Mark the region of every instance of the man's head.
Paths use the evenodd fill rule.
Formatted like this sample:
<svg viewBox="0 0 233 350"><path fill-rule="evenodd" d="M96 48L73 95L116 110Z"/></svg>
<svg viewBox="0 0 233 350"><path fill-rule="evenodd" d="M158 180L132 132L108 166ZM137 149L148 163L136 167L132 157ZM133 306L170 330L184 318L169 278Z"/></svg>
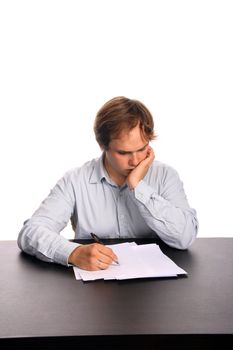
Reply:
<svg viewBox="0 0 233 350"><path fill-rule="evenodd" d="M103 150L107 150L109 148L109 144L113 139L117 139L122 130L129 131L136 127L139 123L140 130L144 139L148 142L155 139L153 118L149 110L139 101L120 96L121 97L116 97L110 100L104 104L97 114L94 125L94 130L97 142Z"/></svg>
<svg viewBox="0 0 233 350"><path fill-rule="evenodd" d="M148 110L141 102L123 97L116 97L105 104L100 110L97 115L94 128L97 141L102 149L104 150L104 165L110 177L119 185L123 184L131 171L141 163L144 159L148 157L151 152L148 142L155 138L153 127L153 119L150 112Z"/></svg>

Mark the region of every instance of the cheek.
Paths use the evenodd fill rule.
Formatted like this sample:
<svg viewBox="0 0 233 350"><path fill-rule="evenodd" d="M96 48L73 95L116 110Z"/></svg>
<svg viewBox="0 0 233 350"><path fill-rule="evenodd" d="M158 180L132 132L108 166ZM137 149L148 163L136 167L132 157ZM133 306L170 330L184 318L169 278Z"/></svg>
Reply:
<svg viewBox="0 0 233 350"><path fill-rule="evenodd" d="M144 151L140 153L139 157L140 161L144 160L147 156L148 150L147 149L145 150Z"/></svg>
<svg viewBox="0 0 233 350"><path fill-rule="evenodd" d="M123 156L117 156L115 159L115 164L120 168L124 168L124 167L127 163L127 158L126 156L122 157Z"/></svg>

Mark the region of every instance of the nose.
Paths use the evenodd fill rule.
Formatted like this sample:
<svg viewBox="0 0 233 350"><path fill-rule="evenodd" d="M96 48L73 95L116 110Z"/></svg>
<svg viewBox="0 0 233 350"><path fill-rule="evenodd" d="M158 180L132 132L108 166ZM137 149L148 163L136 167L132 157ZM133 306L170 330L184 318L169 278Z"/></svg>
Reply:
<svg viewBox="0 0 233 350"><path fill-rule="evenodd" d="M137 152L132 152L130 155L129 164L130 166L135 167L138 165L139 161L138 157L136 153Z"/></svg>

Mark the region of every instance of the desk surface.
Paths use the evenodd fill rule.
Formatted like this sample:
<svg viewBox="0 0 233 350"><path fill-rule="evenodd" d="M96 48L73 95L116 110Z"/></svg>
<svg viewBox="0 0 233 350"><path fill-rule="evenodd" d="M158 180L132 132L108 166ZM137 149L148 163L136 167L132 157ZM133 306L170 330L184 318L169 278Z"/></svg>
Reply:
<svg viewBox="0 0 233 350"><path fill-rule="evenodd" d="M187 277L117 281L102 281L86 282L74 280L73 268L42 262L21 252L14 241L0 241L0 348L4 343L5 349L16 344L23 344L25 349L42 345L45 350L47 345L50 350L58 340L61 347L68 349L69 346L87 344L91 347L98 345L104 345L109 349L113 349L113 343L119 348L122 338L125 344L129 342L135 348L145 345L152 348L156 345L158 350L160 345L176 342L185 346L192 338L192 344L205 344L206 348L223 340L223 336L233 344L233 238L198 238L188 250L182 251L170 248L160 242L160 246L164 253L189 273Z"/></svg>

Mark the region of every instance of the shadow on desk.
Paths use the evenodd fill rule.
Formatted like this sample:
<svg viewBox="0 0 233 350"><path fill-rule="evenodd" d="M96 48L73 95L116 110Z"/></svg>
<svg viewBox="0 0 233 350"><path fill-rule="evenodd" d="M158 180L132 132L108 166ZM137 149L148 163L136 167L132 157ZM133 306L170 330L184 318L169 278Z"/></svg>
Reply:
<svg viewBox="0 0 233 350"><path fill-rule="evenodd" d="M20 263L27 269L32 270L36 273L45 273L45 271L51 271L54 273L63 275L65 274L69 276L70 279L71 274L73 278L73 269L61 265L48 262L41 261L34 257L27 254L21 251L19 255ZM194 266L195 260L195 254L188 250L184 250L182 251L168 246L162 241L157 239L156 242L160 247L163 253L173 260L177 265L181 267L188 272L187 270L190 266ZM177 277L163 277L159 278L158 277L154 278L148 278L128 280L116 281L107 281L102 280L82 282L85 283L95 283L99 282L106 283L120 283L122 284L133 283L135 280L143 282L153 280L160 280L173 279ZM114 239L108 239L103 241L106 245L110 245L115 244L122 242L134 242L135 239L124 239L120 240ZM155 239L137 239L137 244L155 244ZM94 242L91 240L70 240L76 242L83 244L89 244ZM181 275L177 278L187 278L187 275Z"/></svg>

